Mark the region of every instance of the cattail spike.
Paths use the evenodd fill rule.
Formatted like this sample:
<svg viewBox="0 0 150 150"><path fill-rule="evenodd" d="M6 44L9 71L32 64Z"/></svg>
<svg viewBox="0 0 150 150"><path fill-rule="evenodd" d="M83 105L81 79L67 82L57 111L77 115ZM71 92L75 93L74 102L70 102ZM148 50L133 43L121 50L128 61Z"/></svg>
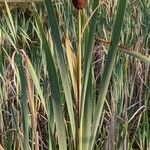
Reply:
<svg viewBox="0 0 150 150"><path fill-rule="evenodd" d="M72 2L74 6L77 10L82 9L85 7L85 1L87 0L72 0Z"/></svg>

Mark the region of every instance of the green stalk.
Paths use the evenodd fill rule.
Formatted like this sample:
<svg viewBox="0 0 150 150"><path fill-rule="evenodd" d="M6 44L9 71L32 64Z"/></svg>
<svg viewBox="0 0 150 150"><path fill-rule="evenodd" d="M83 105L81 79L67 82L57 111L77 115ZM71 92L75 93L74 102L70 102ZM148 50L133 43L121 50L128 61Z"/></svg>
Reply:
<svg viewBox="0 0 150 150"><path fill-rule="evenodd" d="M1 29L0 30L0 75L2 72L2 45L3 35Z"/></svg>
<svg viewBox="0 0 150 150"><path fill-rule="evenodd" d="M80 121L80 113L81 99L81 76L82 72L81 65L82 54L81 47L81 27L82 29L81 24L81 12L80 9L78 13L79 15L79 19L78 17L79 21L79 39L78 54L77 58L78 66L78 105L79 109L78 107L79 119L79 123Z"/></svg>
<svg viewBox="0 0 150 150"><path fill-rule="evenodd" d="M2 48L0 44L0 75L2 72Z"/></svg>
<svg viewBox="0 0 150 150"><path fill-rule="evenodd" d="M78 150L82 150L82 137L81 139L82 135L82 132L80 126L80 119L81 103L81 78L82 70L81 65L82 55L81 40L81 31L82 33L81 29L82 31L81 27L82 29L81 20L81 10L79 10L78 13L78 22L79 32L78 39L79 39L78 43L79 41L78 46L78 50L77 59L78 67L77 65L78 69L77 68L78 72L78 80L77 82L78 90L77 94L78 92L78 100L77 104L78 114Z"/></svg>

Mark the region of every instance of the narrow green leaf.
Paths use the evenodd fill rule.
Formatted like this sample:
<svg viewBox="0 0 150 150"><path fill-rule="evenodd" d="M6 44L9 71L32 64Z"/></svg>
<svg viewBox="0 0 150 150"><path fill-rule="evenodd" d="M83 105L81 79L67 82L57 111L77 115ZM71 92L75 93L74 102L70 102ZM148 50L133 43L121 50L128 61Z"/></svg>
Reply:
<svg viewBox="0 0 150 150"><path fill-rule="evenodd" d="M51 33L54 43L56 46L56 55L58 63L59 71L60 69L60 74L62 81L62 83L66 100L69 116L71 124L73 136L74 139L76 134L75 135L76 130L74 117L73 106L73 102L71 92L71 87L69 81L69 76L67 68L66 63L64 56L64 53L62 45L58 28L58 24L57 23L56 18L53 7L52 2L51 0L45 0L45 2L48 14L49 22L51 29Z"/></svg>
<svg viewBox="0 0 150 150"><path fill-rule="evenodd" d="M25 72L23 64L21 55L19 53L18 57L18 61L19 65L18 67L20 79L21 85L21 103L23 118L23 129L24 135L23 133L24 139L24 144L23 142L24 150L29 150L29 123L28 118L29 120L28 115L29 113L28 108L28 104L27 100L28 102L27 93L27 84Z"/></svg>
<svg viewBox="0 0 150 150"><path fill-rule="evenodd" d="M88 109L86 108L88 101L89 103L90 96L89 92L91 87L88 87L89 78L91 67L92 59L92 55L94 43L95 32L96 28L96 24L98 12L98 9L97 9L99 2L99 0L95 0L93 3L93 8L94 14L92 14L93 16L89 19L91 19L90 22L88 36L85 47L84 56L84 70L82 87L81 100L81 110L80 127L80 131L79 133L81 138L79 143L81 148L87 148L90 140L88 137L84 137L87 136L89 136L90 131L86 129L89 129L89 124L88 124L87 125L85 129L84 125L86 124L85 120L86 122L87 113L85 109ZM88 121L87 119L88 123L91 122L90 121L90 116ZM85 130L82 129L84 128ZM87 133L85 133L86 132L87 130ZM87 138L89 139L84 139ZM96 12L95 10L96 8ZM84 132L85 134L84 136ZM86 140L88 141L85 141Z"/></svg>
<svg viewBox="0 0 150 150"><path fill-rule="evenodd" d="M27 59L26 57L27 61L27 63L30 74L34 83L36 89L41 99L43 105L46 111L45 99L44 101L44 99L41 88L40 89L40 84L37 76L32 64L27 56L26 55Z"/></svg>
<svg viewBox="0 0 150 150"><path fill-rule="evenodd" d="M11 13L6 0L4 0L5 2L6 11L8 16L8 20L6 16L5 16L7 24L11 32L14 42L15 44L16 42L16 32L13 20Z"/></svg>
<svg viewBox="0 0 150 150"><path fill-rule="evenodd" d="M59 82L57 75L57 74L53 58L52 57L52 56L48 41L47 42L46 36L41 23L39 18L35 10L34 13L34 14L36 18L37 24L39 28L41 36L43 42L43 46L45 53L47 66L49 78L51 86L52 106L53 104L54 115L56 124L56 128L58 137L59 149L62 150L68 149L67 148L66 139L66 135L64 121L62 108L61 101L60 93Z"/></svg>
<svg viewBox="0 0 150 150"><path fill-rule="evenodd" d="M95 32L96 28L96 24L98 12L98 10L96 10L91 19L89 28L89 32L87 46L85 48L85 52L84 52L85 54L84 59L85 63L84 72L83 84L82 89L82 101L81 108L82 106L81 111L81 125L82 123L83 116L84 110L84 106L86 94L88 82L89 75L92 59L92 54L94 42ZM95 0L93 3L93 12L96 9L99 3L99 0Z"/></svg>
<svg viewBox="0 0 150 150"><path fill-rule="evenodd" d="M111 44L109 48L107 59L104 70L100 85L99 93L98 98L97 106L94 113L94 117L92 129L91 140L89 146L89 150L92 150L94 148L94 144L96 136L96 135L98 128L100 119L102 114L103 106L105 102L105 99L109 84L113 68L115 63L117 51L118 42L119 42L122 25L127 3L127 0L120 0L119 3L119 4L116 17L115 22L113 29L111 41Z"/></svg>
<svg viewBox="0 0 150 150"><path fill-rule="evenodd" d="M93 96L94 98L93 93L92 89L93 91L92 78L92 68L90 71L89 79L87 87L86 99L85 104L85 108L87 109L84 109L83 125L83 130L82 128L83 132L82 135L83 141L82 139L83 143L82 145L83 150L88 150L89 143L90 143L91 127L92 122L93 106L94 99Z"/></svg>
<svg viewBox="0 0 150 150"><path fill-rule="evenodd" d="M150 64L150 57L145 56L139 53L134 51L130 51L124 50L121 49L121 51L125 52L123 53L129 54L129 55L134 57L140 60L145 62L146 63Z"/></svg>
<svg viewBox="0 0 150 150"><path fill-rule="evenodd" d="M16 45L13 40L12 38L4 28L4 26L3 28L0 24L0 26L3 36L4 34L7 39L12 45L15 49L17 49Z"/></svg>

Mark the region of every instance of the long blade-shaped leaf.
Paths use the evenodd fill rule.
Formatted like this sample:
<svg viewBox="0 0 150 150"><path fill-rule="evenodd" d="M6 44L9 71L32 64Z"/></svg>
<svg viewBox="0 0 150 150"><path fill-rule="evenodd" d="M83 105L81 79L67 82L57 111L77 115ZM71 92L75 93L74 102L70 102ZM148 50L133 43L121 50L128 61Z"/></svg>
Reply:
<svg viewBox="0 0 150 150"><path fill-rule="evenodd" d="M16 32L14 24L13 19L11 15L11 13L6 0L5 1L6 10L8 17L8 21L6 17L6 21L11 32L14 43L16 43Z"/></svg>
<svg viewBox="0 0 150 150"><path fill-rule="evenodd" d="M95 137L96 139L96 134L98 129L99 123L101 116L103 107L105 100L105 99L109 84L112 72L115 62L117 51L117 47L120 37L121 30L123 22L123 20L127 3L127 0L120 0L119 3L119 5L117 13L113 30L111 44L109 48L107 59L105 66L103 75L101 80L98 98L98 101L96 109L94 115L93 125L92 128L91 141L89 146L90 148L88 149L92 150L94 145Z"/></svg>
<svg viewBox="0 0 150 150"><path fill-rule="evenodd" d="M80 142L80 146L81 150L84 146L85 149L88 145L88 144L89 143L85 143L85 135L87 135L90 133L88 132L87 134L83 135L83 132L87 132L86 131L86 130L88 127L88 125L87 125L85 130L83 131L84 125L86 120L85 117L86 119L87 112L84 110L86 106L84 105L87 105L86 99L86 97L88 102L89 100L90 94L88 93L91 87L88 87L89 76L91 67L93 46L94 45L94 41L96 26L97 15L98 15L97 7L99 3L99 0L95 0L93 3L93 8L94 14L91 14L94 16L92 16L90 24L89 29L88 37L84 53L84 60L85 62L84 67L83 84L82 88L81 103L81 110L80 127L79 133L80 135L80 139L79 144ZM85 111L85 116L82 115L84 115L84 111ZM90 118L88 121L90 122ZM87 141L88 142L88 139L86 139ZM96 8L96 12L95 10Z"/></svg>
<svg viewBox="0 0 150 150"><path fill-rule="evenodd" d="M90 71L89 79L87 87L86 99L85 104L85 108L87 109L84 109L83 125L84 128L82 129L83 131L82 135L83 141L82 145L83 150L88 150L89 142L90 144L89 140L90 142L91 128L92 119L93 105L94 100L93 96L94 98L92 91L92 68Z"/></svg>
<svg viewBox="0 0 150 150"><path fill-rule="evenodd" d="M19 67L18 65L20 79L21 85L21 102L23 117L23 126L24 136L24 140L23 147L24 145L24 150L28 150L29 148L29 128L28 115L29 113L28 108L28 104L27 100L28 102L27 93L27 82L24 68L22 63L22 59L20 55L18 57Z"/></svg>
<svg viewBox="0 0 150 150"><path fill-rule="evenodd" d="M50 82L51 86L51 93L53 100L52 102L53 106L55 119L56 123L56 127L58 135L59 148L62 150L67 149L66 138L65 127L63 117L62 107L61 104L60 91L59 87L57 74L53 58L52 57L51 51L43 29L39 18L36 12L34 12L35 14L36 19L38 27L39 27L40 32L43 42L43 47L45 51L45 53L47 65L49 77Z"/></svg>
<svg viewBox="0 0 150 150"><path fill-rule="evenodd" d="M145 62L146 63L150 64L150 57L148 57L139 53L135 51L131 51L123 50L121 48L121 52L122 51L125 53L138 59Z"/></svg>
<svg viewBox="0 0 150 150"><path fill-rule="evenodd" d="M87 87L88 83L89 73L91 65L92 59L92 55L94 40L96 27L96 23L98 11L94 11L96 12L94 13L90 23L91 23L89 28L89 32L87 46L85 49L85 57L84 55L85 59L84 57L85 61L84 76L83 83L82 92L82 96L81 100L82 98L81 113L81 125L82 123L83 116L84 110L84 106L86 94ZM97 10L98 3L99 5L99 0L95 0L93 4L93 12L96 8Z"/></svg>
<svg viewBox="0 0 150 150"><path fill-rule="evenodd" d="M45 99L44 101L44 99L41 88L40 89L40 84L37 76L32 64L28 57L29 56L26 56L26 60L28 68L29 71L33 81L36 89L41 99L43 105L46 111Z"/></svg>
<svg viewBox="0 0 150 150"><path fill-rule="evenodd" d="M73 108L73 103L71 93L71 85L70 87L68 73L64 56L63 48L61 42L60 36L56 19L53 7L52 2L51 0L45 0L46 6L48 12L49 22L51 29L51 33L54 43L56 46L56 54L59 68L62 81L62 83L66 100L69 116L71 123L72 130L74 139L75 137L75 133L76 129L75 128L75 124Z"/></svg>

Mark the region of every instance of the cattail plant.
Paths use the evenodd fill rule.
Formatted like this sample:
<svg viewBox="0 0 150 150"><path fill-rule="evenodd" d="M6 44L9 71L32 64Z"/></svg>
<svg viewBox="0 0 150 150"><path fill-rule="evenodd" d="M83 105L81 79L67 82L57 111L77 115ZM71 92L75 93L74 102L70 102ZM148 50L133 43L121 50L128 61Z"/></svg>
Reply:
<svg viewBox="0 0 150 150"><path fill-rule="evenodd" d="M20 0L14 0L16 5L12 12L10 9L11 3L7 4L7 0L0 0L0 9L2 2L5 10L0 12L0 150L8 149L33 150L45 149L54 150L90 150L135 149L143 149L148 150L150 146L149 113L150 85L149 74L150 70L149 43L149 23L147 19L149 12L150 1L146 0L134 3L127 0L104 1L96 0L89 1L83 0L56 0L40 0L42 3L38 4L38 0L29 7L33 9L24 11L20 5ZM71 6L77 10L72 12ZM88 6L84 12L85 5ZM31 15L26 15L26 13L31 13ZM132 46L135 47L133 51Z"/></svg>
<svg viewBox="0 0 150 150"><path fill-rule="evenodd" d="M72 2L74 6L77 10L83 9L85 7L86 1L87 0L72 0Z"/></svg>

